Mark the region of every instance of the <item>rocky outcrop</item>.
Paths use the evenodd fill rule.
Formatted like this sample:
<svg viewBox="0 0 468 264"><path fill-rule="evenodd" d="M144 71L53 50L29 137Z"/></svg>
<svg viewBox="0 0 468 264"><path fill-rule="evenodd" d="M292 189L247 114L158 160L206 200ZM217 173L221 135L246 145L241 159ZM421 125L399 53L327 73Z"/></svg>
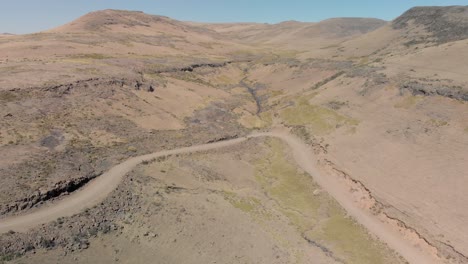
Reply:
<svg viewBox="0 0 468 264"><path fill-rule="evenodd" d="M18 88L14 88L3 91L0 92L0 99L5 98L12 100L17 98L21 98L21 93L24 92L26 93L36 89L39 92L54 92L54 96L60 96L72 93L73 90L78 88L85 87L115 86L122 87L131 87L137 90L144 90L153 93L160 84L152 80L146 80L141 76L138 78L94 78L79 80L74 82L63 84L38 87ZM215 68L225 67L230 64L235 63L250 62L250 60L241 60L239 61L229 61L217 63L199 63L178 67L168 67L163 69L153 70L145 70L145 72L157 74L180 72L191 72L198 68L206 67Z"/></svg>
<svg viewBox="0 0 468 264"><path fill-rule="evenodd" d="M7 205L0 207L0 215L11 213L27 209L60 196L69 194L77 190L86 184L93 179L100 175L102 172L94 173L87 176L64 181L57 182L51 189L45 190L38 190L30 196L23 199Z"/></svg>
<svg viewBox="0 0 468 264"><path fill-rule="evenodd" d="M187 66L177 67L171 67L169 68L152 71L152 73L159 74L164 73L179 72L193 72L195 69L203 67L217 68L224 67L230 64L237 62L251 62L249 61L225 61L227 62L215 63L202 63L192 64Z"/></svg>
<svg viewBox="0 0 468 264"><path fill-rule="evenodd" d="M400 89L410 91L414 95L434 96L437 95L458 100L463 101L468 101L468 90L464 89L459 86L445 86L443 85L437 86L429 83L425 84L414 81L404 83L400 85Z"/></svg>
<svg viewBox="0 0 468 264"><path fill-rule="evenodd" d="M28 252L44 249L62 248L66 252L80 251L89 248L89 239L95 237L100 234L105 234L110 232L119 233L123 227L120 223L124 221L131 223L133 219L126 217L142 207L142 202L139 196L135 194L127 188L118 188L104 201L100 207L94 207L72 217L60 218L55 221L32 229L24 233L18 233L11 231L8 233L0 235L0 262L4 259L13 259L22 255ZM133 186L133 179L126 179L125 186ZM155 214L161 207L153 205L151 208Z"/></svg>

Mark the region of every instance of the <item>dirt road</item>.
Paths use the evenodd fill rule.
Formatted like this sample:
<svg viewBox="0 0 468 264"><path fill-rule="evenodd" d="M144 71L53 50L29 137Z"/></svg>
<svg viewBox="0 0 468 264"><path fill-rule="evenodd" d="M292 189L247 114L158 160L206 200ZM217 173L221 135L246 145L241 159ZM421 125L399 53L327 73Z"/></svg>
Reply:
<svg viewBox="0 0 468 264"><path fill-rule="evenodd" d="M273 137L278 138L287 143L292 150L295 160L302 169L311 175L320 186L338 201L343 208L358 222L368 229L372 233L405 258L408 262L416 264L423 264L440 263L419 247L403 237L400 233L381 221L375 216L361 208L353 202L346 187L341 184L337 178L321 175L318 171L313 153L305 143L284 131L273 131L275 132L258 133L242 138L227 140L214 143L194 146L159 152L132 158L114 167L88 184L80 190L61 200L27 214L7 218L0 220L0 233L4 233L10 230L19 231L25 231L35 226L52 221L58 218L74 215L103 201L119 184L124 176L136 166L142 162L169 155L188 153L210 150L238 144L250 138L261 137Z"/></svg>
<svg viewBox="0 0 468 264"><path fill-rule="evenodd" d="M250 137L276 137L287 143L293 152L294 159L301 168L314 178L314 181L318 184L334 198L347 212L351 216L359 223L365 227L369 232L377 237L402 256L410 263L415 264L429 264L442 263L437 259L431 257L429 253L423 249L418 245L413 244L412 241L406 239L396 230L381 221L371 213L359 207L350 197L349 191L337 178L325 176L319 172L315 163L313 153L305 143L293 136L285 132L270 132L251 135Z"/></svg>

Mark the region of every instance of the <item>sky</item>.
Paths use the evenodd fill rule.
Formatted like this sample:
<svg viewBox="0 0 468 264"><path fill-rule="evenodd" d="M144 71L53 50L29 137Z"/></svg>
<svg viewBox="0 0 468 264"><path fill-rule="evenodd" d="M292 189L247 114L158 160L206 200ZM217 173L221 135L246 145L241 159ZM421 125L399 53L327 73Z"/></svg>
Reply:
<svg viewBox="0 0 468 264"><path fill-rule="evenodd" d="M172 18L184 21L213 22L250 22L273 23L290 20L314 22L333 17L373 17L391 21L408 9L414 6L445 5L468 5L468 0L320 0L198 0L0 0L0 33L11 33L18 34L31 33L56 27L69 22L89 12L104 9L119 9L144 11L144 13L168 16Z"/></svg>

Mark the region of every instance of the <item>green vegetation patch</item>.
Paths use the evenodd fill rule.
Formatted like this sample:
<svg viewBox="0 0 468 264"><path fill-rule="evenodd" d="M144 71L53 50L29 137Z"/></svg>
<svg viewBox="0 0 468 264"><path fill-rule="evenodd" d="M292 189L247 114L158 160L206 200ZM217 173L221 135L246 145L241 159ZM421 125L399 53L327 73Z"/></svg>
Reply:
<svg viewBox="0 0 468 264"><path fill-rule="evenodd" d="M267 192L270 197L277 201L280 206L282 213L288 216L293 223L301 232L305 232L310 226L315 224L317 219L316 216L321 203L319 197L314 197L313 193L318 187L311 179L309 175L297 171L296 167L287 161L283 150L283 146L281 142L277 140L270 140L269 144L271 151L267 158L257 161L256 168L256 179Z"/></svg>
<svg viewBox="0 0 468 264"><path fill-rule="evenodd" d="M323 107L309 104L306 98L298 100L294 106L287 108L280 113L280 115L287 125L291 125L295 126L306 125L310 128L312 133L319 134L326 134L332 132L338 127L345 125L354 126L360 124L357 120L344 116L330 109Z"/></svg>
<svg viewBox="0 0 468 264"><path fill-rule="evenodd" d="M431 119L427 121L428 124L435 127L440 127L447 126L449 123L447 121L439 119Z"/></svg>
<svg viewBox="0 0 468 264"><path fill-rule="evenodd" d="M251 129L251 128L258 129L262 128L271 127L273 120L272 114L269 112L264 112L257 115L259 116L255 115L241 116L239 122L245 127Z"/></svg>
<svg viewBox="0 0 468 264"><path fill-rule="evenodd" d="M16 71L21 69L21 67L16 65L14 66L10 66L2 67L0 68L2 72L22 72L20 71Z"/></svg>
<svg viewBox="0 0 468 264"><path fill-rule="evenodd" d="M351 218L347 216L345 211L335 202L330 205L328 213L330 216L323 224L321 228L317 228L307 235L321 241L327 241L324 243L331 246L339 256L346 256L347 263L371 264L384 263L397 263L397 261L391 259L393 254L381 243L375 240L368 234L366 229L357 223Z"/></svg>
<svg viewBox="0 0 468 264"><path fill-rule="evenodd" d="M88 59L99 60L113 58L107 55L95 53L90 53L88 54L80 54L71 56L70 58L75 59Z"/></svg>
<svg viewBox="0 0 468 264"><path fill-rule="evenodd" d="M414 106L423 99L421 96L409 96L407 97L406 97L402 100L394 105L395 108L409 109Z"/></svg>
<svg viewBox="0 0 468 264"><path fill-rule="evenodd" d="M286 216L302 235L309 241L314 241L314 246L319 245L331 252L335 258L346 260L346 263L357 264L402 263L402 260L380 242L372 238L363 227L347 216L345 212L336 201L325 192L314 192L319 188L310 175L299 171L296 167L287 160L283 142L276 139L270 139L268 145L270 150L267 156L256 161L256 179L261 185L267 195L278 204L280 212Z"/></svg>
<svg viewBox="0 0 468 264"><path fill-rule="evenodd" d="M16 94L10 91L0 91L0 101L6 102L10 102L15 101L19 99Z"/></svg>
<svg viewBox="0 0 468 264"><path fill-rule="evenodd" d="M241 210L242 211L247 213L251 213L258 209L261 205L261 203L257 198L253 197L240 197L238 196L234 193L225 191L224 194L224 198L229 202L236 208Z"/></svg>
<svg viewBox="0 0 468 264"><path fill-rule="evenodd" d="M12 253L10 254L0 255L0 264L7 263L5 262L11 261L18 258L22 256L22 254L18 253Z"/></svg>
<svg viewBox="0 0 468 264"><path fill-rule="evenodd" d="M215 87L212 83L203 79L198 75L192 72L176 72L171 74L172 77L180 80L197 84L204 86Z"/></svg>
<svg viewBox="0 0 468 264"><path fill-rule="evenodd" d="M215 80L217 84L222 85L234 85L238 83L238 81L231 78L225 75L219 75L221 76L217 76L217 78Z"/></svg>
<svg viewBox="0 0 468 264"><path fill-rule="evenodd" d="M79 73L88 74L93 74L97 75L98 74L102 74L102 71L100 69L96 68L77 68L76 67L75 72Z"/></svg>

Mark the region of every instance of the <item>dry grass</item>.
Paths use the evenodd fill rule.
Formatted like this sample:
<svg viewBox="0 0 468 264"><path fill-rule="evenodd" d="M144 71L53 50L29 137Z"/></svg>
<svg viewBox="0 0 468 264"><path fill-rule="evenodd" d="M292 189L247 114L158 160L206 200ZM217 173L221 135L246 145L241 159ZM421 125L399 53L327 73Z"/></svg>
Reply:
<svg viewBox="0 0 468 264"><path fill-rule="evenodd" d="M344 125L355 126L359 124L357 120L340 114L335 111L319 106L310 104L307 100L301 99L296 102L294 106L287 108L280 113L280 115L287 125L291 125L295 126L306 125L310 128L313 133L318 134L326 134L332 132L337 128Z"/></svg>
<svg viewBox="0 0 468 264"><path fill-rule="evenodd" d="M346 263L359 264L400 263L399 259L381 243L374 239L367 233L366 229L347 216L345 211L327 194L323 192L314 195L314 190L318 190L319 186L314 182L310 175L298 171L296 167L285 158L287 153L282 142L274 139L268 141L269 152L265 158L256 161L256 178L268 196L277 203L281 212L289 218L291 222L303 236L329 249L338 259L345 259ZM245 209L251 209L249 203L237 205Z"/></svg>
<svg viewBox="0 0 468 264"><path fill-rule="evenodd" d="M411 96L411 95L406 97L399 102L394 105L397 108L409 109L416 105L418 103L423 100L423 97L419 96Z"/></svg>

